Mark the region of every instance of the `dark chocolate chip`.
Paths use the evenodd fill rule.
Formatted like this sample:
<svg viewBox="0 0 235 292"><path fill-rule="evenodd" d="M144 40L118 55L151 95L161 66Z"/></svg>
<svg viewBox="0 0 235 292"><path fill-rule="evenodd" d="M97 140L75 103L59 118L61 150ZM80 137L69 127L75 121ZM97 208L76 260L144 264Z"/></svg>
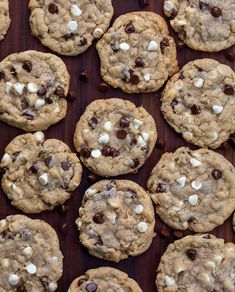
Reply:
<svg viewBox="0 0 235 292"><path fill-rule="evenodd" d="M37 95L42 96L46 95L47 94L47 90L45 86L42 86L38 89L37 94Z"/></svg>
<svg viewBox="0 0 235 292"><path fill-rule="evenodd" d="M81 156L86 157L84 158L89 158L91 153L91 151L87 148L82 148L80 152Z"/></svg>
<svg viewBox="0 0 235 292"><path fill-rule="evenodd" d="M55 95L62 97L66 96L65 95L65 91L63 87L59 86L57 86L54 93L55 93Z"/></svg>
<svg viewBox="0 0 235 292"><path fill-rule="evenodd" d="M169 40L166 38L164 38L160 43L161 53L164 54L165 50L165 48L169 46Z"/></svg>
<svg viewBox="0 0 235 292"><path fill-rule="evenodd" d="M21 100L21 106L22 110L23 110L27 109L29 105L28 104L27 100L26 99L22 99L24 100Z"/></svg>
<svg viewBox="0 0 235 292"><path fill-rule="evenodd" d="M98 179L97 175L93 173L89 173L87 177L89 181L94 182L96 182Z"/></svg>
<svg viewBox="0 0 235 292"><path fill-rule="evenodd" d="M165 142L160 138L158 138L156 143L156 147L160 149L164 149L165 147Z"/></svg>
<svg viewBox="0 0 235 292"><path fill-rule="evenodd" d="M192 216L188 219L188 223L191 224L196 222L196 218Z"/></svg>
<svg viewBox="0 0 235 292"><path fill-rule="evenodd" d="M105 157L110 156L111 147L109 146L104 146L101 151L102 155L105 156Z"/></svg>
<svg viewBox="0 0 235 292"><path fill-rule="evenodd" d="M114 157L116 157L120 155L120 154L119 150L115 149L114 147L110 147L110 151L109 156Z"/></svg>
<svg viewBox="0 0 235 292"><path fill-rule="evenodd" d="M217 7L213 7L211 10L211 12L212 16L216 17L220 17L222 14L222 10L221 9Z"/></svg>
<svg viewBox="0 0 235 292"><path fill-rule="evenodd" d="M222 172L220 170L216 169L215 168L212 172L212 174L213 178L217 180L221 178L222 176Z"/></svg>
<svg viewBox="0 0 235 292"><path fill-rule="evenodd" d="M176 105L178 105L179 102L178 101L175 97L171 103L171 107L174 109Z"/></svg>
<svg viewBox="0 0 235 292"><path fill-rule="evenodd" d="M64 171L67 171L71 168L72 164L67 160L62 162L61 161L61 166Z"/></svg>
<svg viewBox="0 0 235 292"><path fill-rule="evenodd" d="M197 115L200 114L201 110L200 106L195 104L193 104L191 108L191 112L193 115Z"/></svg>
<svg viewBox="0 0 235 292"><path fill-rule="evenodd" d="M33 115L26 112L24 112L23 114L22 112L22 116L28 120L34 120L34 116Z"/></svg>
<svg viewBox="0 0 235 292"><path fill-rule="evenodd" d="M89 127L90 125L90 128L95 129L97 127L98 123L98 119L94 116L91 118L90 119L88 122Z"/></svg>
<svg viewBox="0 0 235 292"><path fill-rule="evenodd" d="M177 12L174 8L170 13L169 19L172 20L177 16Z"/></svg>
<svg viewBox="0 0 235 292"><path fill-rule="evenodd" d="M87 39L84 37L82 37L80 41L79 46L85 46L87 43Z"/></svg>
<svg viewBox="0 0 235 292"><path fill-rule="evenodd" d="M49 156L45 158L44 161L48 168L49 166L50 168L50 163L52 159L52 156Z"/></svg>
<svg viewBox="0 0 235 292"><path fill-rule="evenodd" d="M13 67L11 67L10 71L12 76L16 77L17 75L16 69Z"/></svg>
<svg viewBox="0 0 235 292"><path fill-rule="evenodd" d="M209 8L209 4L202 2L204 1L199 1L199 6L200 10L208 9Z"/></svg>
<svg viewBox="0 0 235 292"><path fill-rule="evenodd" d="M193 261L196 259L197 255L197 251L194 249L188 249L186 252L187 257Z"/></svg>
<svg viewBox="0 0 235 292"><path fill-rule="evenodd" d="M94 283L89 283L88 285L87 283L86 290L89 292L95 292L97 289L97 285Z"/></svg>
<svg viewBox="0 0 235 292"><path fill-rule="evenodd" d="M137 85L139 82L140 81L138 75L137 75L134 73L130 72L130 78L129 82L134 85Z"/></svg>
<svg viewBox="0 0 235 292"><path fill-rule="evenodd" d="M48 11L52 14L58 13L58 8L56 4L52 3L50 3L48 7Z"/></svg>
<svg viewBox="0 0 235 292"><path fill-rule="evenodd" d="M77 283L77 287L79 287L88 280L84 278L83 278L79 279L79 281Z"/></svg>
<svg viewBox="0 0 235 292"><path fill-rule="evenodd" d="M157 188L157 192L161 193L166 192L166 184L164 183L159 183Z"/></svg>
<svg viewBox="0 0 235 292"><path fill-rule="evenodd" d="M30 61L25 61L22 66L23 69L29 73L32 71L32 62Z"/></svg>
<svg viewBox="0 0 235 292"><path fill-rule="evenodd" d="M133 158L132 165L130 166L133 170L134 169L138 167L140 163L139 159L135 158L134 160Z"/></svg>
<svg viewBox="0 0 235 292"><path fill-rule="evenodd" d="M18 287L17 285L16 292L27 292L27 291L23 283L21 283Z"/></svg>
<svg viewBox="0 0 235 292"><path fill-rule="evenodd" d="M6 74L2 71L0 71L0 82L3 78L4 80L5 75Z"/></svg>
<svg viewBox="0 0 235 292"><path fill-rule="evenodd" d="M232 85L226 84L224 87L224 93L227 95L234 95L234 89Z"/></svg>
<svg viewBox="0 0 235 292"><path fill-rule="evenodd" d="M125 32L129 34L132 33L136 32L135 31L135 28L133 24L130 22L125 26Z"/></svg>
<svg viewBox="0 0 235 292"><path fill-rule="evenodd" d="M100 92L104 93L108 91L109 87L107 84L102 82L102 83L99 84L98 88Z"/></svg>
<svg viewBox="0 0 235 292"><path fill-rule="evenodd" d="M134 138L132 138L130 142L131 147L132 145L136 145L137 144L137 140Z"/></svg>
<svg viewBox="0 0 235 292"><path fill-rule="evenodd" d="M143 58L139 57L138 56L135 60L135 66L138 67L144 67L145 65L144 60L143 62Z"/></svg>
<svg viewBox="0 0 235 292"><path fill-rule="evenodd" d="M53 103L53 99L49 96L45 97L45 100L47 104L52 104Z"/></svg>
<svg viewBox="0 0 235 292"><path fill-rule="evenodd" d="M79 75L79 77L80 81L85 82L89 81L88 80L88 71L87 70L83 70Z"/></svg>
<svg viewBox="0 0 235 292"><path fill-rule="evenodd" d="M29 170L33 173L37 174L39 170L39 166L38 168L37 164L33 164L30 168Z"/></svg>
<svg viewBox="0 0 235 292"><path fill-rule="evenodd" d="M122 140L126 138L127 136L127 132L125 130L121 129L122 130L118 130L116 133L117 138Z"/></svg>
<svg viewBox="0 0 235 292"><path fill-rule="evenodd" d="M69 225L65 223L60 226L60 231L65 234L66 233L68 233L69 229Z"/></svg>
<svg viewBox="0 0 235 292"><path fill-rule="evenodd" d="M73 32L70 33L63 36L66 41L73 39L74 39L75 35Z"/></svg>
<svg viewBox="0 0 235 292"><path fill-rule="evenodd" d="M129 127L130 123L130 121L127 117L123 117L121 118L119 123L121 128L125 128Z"/></svg>
<svg viewBox="0 0 235 292"><path fill-rule="evenodd" d="M105 219L105 215L103 213L99 212L100 213L96 213L93 217L93 221L98 224L100 224L104 223Z"/></svg>
<svg viewBox="0 0 235 292"><path fill-rule="evenodd" d="M141 8L144 8L148 6L149 4L149 0L138 0L138 3Z"/></svg>

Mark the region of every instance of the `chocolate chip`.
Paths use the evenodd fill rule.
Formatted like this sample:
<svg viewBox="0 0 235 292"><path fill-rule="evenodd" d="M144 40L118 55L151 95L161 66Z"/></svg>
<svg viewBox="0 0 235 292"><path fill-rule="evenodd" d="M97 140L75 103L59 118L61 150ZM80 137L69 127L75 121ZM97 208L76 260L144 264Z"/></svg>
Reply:
<svg viewBox="0 0 235 292"><path fill-rule="evenodd" d="M188 249L186 252L187 257L193 261L196 259L197 255L197 251L194 249Z"/></svg>
<svg viewBox="0 0 235 292"><path fill-rule="evenodd" d="M234 89L232 85L226 84L224 87L224 93L227 95L234 95Z"/></svg>
<svg viewBox="0 0 235 292"><path fill-rule="evenodd" d="M102 83L99 84L98 88L100 92L104 93L108 91L109 87L107 84L102 82Z"/></svg>
<svg viewBox="0 0 235 292"><path fill-rule="evenodd" d="M134 160L133 158L132 165L130 166L133 170L134 169L138 167L140 163L139 159L135 158Z"/></svg>
<svg viewBox="0 0 235 292"><path fill-rule="evenodd" d="M0 81L5 77L5 73L2 71L0 71Z"/></svg>
<svg viewBox="0 0 235 292"><path fill-rule="evenodd" d="M99 212L100 213L96 213L93 217L93 221L98 224L100 224L104 223L105 219L105 215L103 213Z"/></svg>
<svg viewBox="0 0 235 292"><path fill-rule="evenodd" d="M67 205L60 205L58 209L59 213L63 214L67 212L69 208Z"/></svg>
<svg viewBox="0 0 235 292"><path fill-rule="evenodd" d="M180 237L181 239L184 235L184 232L180 230L174 230L173 233L174 236L179 239Z"/></svg>
<svg viewBox="0 0 235 292"><path fill-rule="evenodd" d="M74 39L75 35L73 32L70 33L63 36L66 41L73 39Z"/></svg>
<svg viewBox="0 0 235 292"><path fill-rule="evenodd" d="M27 292L27 291L23 283L21 283L18 287L17 285L16 292Z"/></svg>
<svg viewBox="0 0 235 292"><path fill-rule="evenodd" d="M166 184L164 183L159 183L157 188L157 192L161 193L166 192Z"/></svg>
<svg viewBox="0 0 235 292"><path fill-rule="evenodd" d="M32 62L30 61L25 61L22 66L23 69L29 73L32 71Z"/></svg>
<svg viewBox="0 0 235 292"><path fill-rule="evenodd" d="M132 189L129 189L128 187L127 192L129 192L131 194L131 198L134 199L136 199L137 195L137 192Z"/></svg>
<svg viewBox="0 0 235 292"><path fill-rule="evenodd" d="M213 7L211 10L211 12L212 16L216 17L220 17L222 14L222 10L221 9L217 7Z"/></svg>
<svg viewBox="0 0 235 292"><path fill-rule="evenodd" d="M136 32L135 31L135 28L133 24L130 22L126 25L125 30L125 32L129 34L132 33Z"/></svg>
<svg viewBox="0 0 235 292"><path fill-rule="evenodd" d="M10 240L14 239L14 235L12 234L8 231L5 230L0 234L2 237L3 238L6 240Z"/></svg>
<svg viewBox="0 0 235 292"><path fill-rule="evenodd" d="M137 76L134 72L133 74L131 70L130 72L130 78L129 82L134 85L137 85L139 82L140 81L138 75Z"/></svg>
<svg viewBox="0 0 235 292"><path fill-rule="evenodd" d="M139 57L138 56L135 60L135 66L138 67L144 67L145 65L144 60L143 62L143 58Z"/></svg>
<svg viewBox="0 0 235 292"><path fill-rule="evenodd" d="M48 11L52 14L58 13L58 8L56 4L52 3L50 3L48 7Z"/></svg>
<svg viewBox="0 0 235 292"><path fill-rule="evenodd" d="M86 290L89 292L95 292L97 289L97 285L94 283L89 283L88 285L87 283Z"/></svg>
<svg viewBox="0 0 235 292"><path fill-rule="evenodd" d="M175 97L171 103L172 110L173 108L174 110L175 106L177 106L179 102L178 101Z"/></svg>
<svg viewBox="0 0 235 292"><path fill-rule="evenodd" d="M169 40L166 38L164 38L160 43L161 53L164 54L165 50L165 48L169 46Z"/></svg>
<svg viewBox="0 0 235 292"><path fill-rule="evenodd" d="M45 100L47 104L52 104L53 103L53 99L49 96L45 97Z"/></svg>
<svg viewBox="0 0 235 292"><path fill-rule="evenodd" d="M84 158L89 158L91 153L91 151L87 148L82 148L80 152L81 156L86 157Z"/></svg>
<svg viewBox="0 0 235 292"><path fill-rule="evenodd" d="M141 8L144 8L148 6L149 4L149 0L138 0L138 3Z"/></svg>
<svg viewBox="0 0 235 292"><path fill-rule="evenodd" d="M212 174L213 178L217 180L221 178L222 176L222 172L220 170L216 169L215 168L212 172Z"/></svg>
<svg viewBox="0 0 235 292"><path fill-rule="evenodd" d="M12 76L16 77L17 75L16 69L13 67L11 67L10 72Z"/></svg>
<svg viewBox="0 0 235 292"><path fill-rule="evenodd" d="M39 170L39 167L35 164L33 164L29 169L32 173L37 174Z"/></svg>
<svg viewBox="0 0 235 292"><path fill-rule="evenodd" d="M106 157L110 156L111 147L109 146L104 146L101 151L102 155Z"/></svg>
<svg viewBox="0 0 235 292"><path fill-rule="evenodd" d="M34 120L34 116L33 115L26 112L24 112L23 114L22 112L22 116L28 120Z"/></svg>
<svg viewBox="0 0 235 292"><path fill-rule="evenodd" d="M117 138L122 140L126 138L127 136L127 132L124 130L118 130L116 133Z"/></svg>
<svg viewBox="0 0 235 292"><path fill-rule="evenodd" d="M129 127L130 123L130 121L127 117L123 117L121 118L119 123L121 128L125 128Z"/></svg>
<svg viewBox="0 0 235 292"><path fill-rule="evenodd" d="M114 147L110 147L109 156L114 157L116 157L120 155L120 154L119 150L115 149Z"/></svg>
<svg viewBox="0 0 235 292"><path fill-rule="evenodd" d="M24 110L28 108L28 103L26 99L22 99L24 100L21 100L21 106L22 110Z"/></svg>
<svg viewBox="0 0 235 292"><path fill-rule="evenodd" d="M87 39L84 37L82 37L80 41L79 46L85 46L87 43Z"/></svg>
<svg viewBox="0 0 235 292"><path fill-rule="evenodd" d="M69 229L69 225L65 223L60 226L60 231L65 234L66 233L68 233Z"/></svg>
<svg viewBox="0 0 235 292"><path fill-rule="evenodd" d="M50 163L52 159L52 156L49 156L45 158L44 161L44 163L48 166L46 167L50 167Z"/></svg>
<svg viewBox="0 0 235 292"><path fill-rule="evenodd" d="M188 219L188 223L191 224L196 222L196 218L192 216Z"/></svg>
<svg viewBox="0 0 235 292"><path fill-rule="evenodd" d="M67 171L71 168L72 164L67 160L68 161L63 161L61 164L62 169L65 171Z"/></svg>
<svg viewBox="0 0 235 292"><path fill-rule="evenodd" d="M224 51L226 59L230 61L234 61L235 59L235 45L229 48Z"/></svg>
<svg viewBox="0 0 235 292"><path fill-rule="evenodd" d="M160 149L164 149L165 147L165 142L160 138L158 138L156 143L156 147Z"/></svg>
<svg viewBox="0 0 235 292"><path fill-rule="evenodd" d="M89 127L90 125L90 128L95 129L97 127L98 123L98 119L94 116L91 118L90 119L88 122Z"/></svg>
<svg viewBox="0 0 235 292"><path fill-rule="evenodd" d="M88 71L87 70L83 70L80 74L79 77L80 81L85 82L89 81L88 80Z"/></svg>
<svg viewBox="0 0 235 292"><path fill-rule="evenodd" d="M136 145L137 144L137 140L134 138L132 138L130 142L131 147L132 145Z"/></svg>
<svg viewBox="0 0 235 292"><path fill-rule="evenodd" d="M199 6L200 10L208 9L209 8L209 4L202 2L204 1L199 1Z"/></svg>
<svg viewBox="0 0 235 292"><path fill-rule="evenodd" d="M47 94L47 90L45 86L42 86L38 89L37 94L37 95L42 96L46 95Z"/></svg>
<svg viewBox="0 0 235 292"><path fill-rule="evenodd" d="M96 182L98 179L97 175L93 173L89 173L87 177L89 181L94 182Z"/></svg>
<svg viewBox="0 0 235 292"><path fill-rule="evenodd" d="M83 278L79 279L79 281L77 283L77 287L79 287L88 280L84 278Z"/></svg>
<svg viewBox="0 0 235 292"><path fill-rule="evenodd" d="M194 115L200 114L201 110L200 106L195 104L193 104L191 108L191 113Z"/></svg>
<svg viewBox="0 0 235 292"><path fill-rule="evenodd" d="M64 97L65 95L65 91L63 87L59 86L57 86L55 92L54 91L55 95L56 95L60 97Z"/></svg>
<svg viewBox="0 0 235 292"><path fill-rule="evenodd" d="M184 72L182 70L179 75L179 79L182 80L186 77L184 77Z"/></svg>

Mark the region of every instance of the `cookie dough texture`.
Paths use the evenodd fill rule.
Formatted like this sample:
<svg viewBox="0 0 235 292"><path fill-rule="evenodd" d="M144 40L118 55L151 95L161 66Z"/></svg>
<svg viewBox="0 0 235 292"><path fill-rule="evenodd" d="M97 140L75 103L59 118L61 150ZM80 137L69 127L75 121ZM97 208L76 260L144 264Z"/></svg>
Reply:
<svg viewBox="0 0 235 292"><path fill-rule="evenodd" d="M235 44L235 19L234 15L235 7L235 0L228 0L224 1L218 0L164 0L164 11L166 15L171 18L170 23L172 27L178 34L181 40L183 40L190 48L197 50L209 52L216 52L227 48Z"/></svg>
<svg viewBox="0 0 235 292"><path fill-rule="evenodd" d="M80 184L82 169L80 162L76 155L72 153L68 146L59 140L53 139L44 140L43 132L37 132L34 134L26 134L18 136L9 143L5 150L5 153L2 159L0 167L6 171L2 178L2 186L3 190L11 201L12 205L26 213L38 213L45 210L51 210L56 206L62 204L70 198L70 192L75 190Z"/></svg>
<svg viewBox="0 0 235 292"><path fill-rule="evenodd" d="M165 82L168 78L178 71L178 63L176 59L176 49L174 40L170 35L166 23L162 17L152 12L133 12L121 16L116 19L113 25L97 44L97 49L100 57L101 65L101 75L108 84L115 88L120 88L125 92L129 93L148 92L153 92L158 90Z"/></svg>
<svg viewBox="0 0 235 292"><path fill-rule="evenodd" d="M31 131L46 130L49 126L58 122L65 117L67 109L67 104L66 97L68 93L70 78L66 66L60 58L51 54L31 50L10 55L0 63L0 119L10 125L17 127L26 131Z"/></svg>
<svg viewBox="0 0 235 292"><path fill-rule="evenodd" d="M11 291L52 292L57 289L57 282L62 275L63 265L63 256L60 250L58 238L56 232L50 225L43 221L39 220L33 220L25 216L19 215L14 215L0 221L0 275L0 291L3 292Z"/></svg>
<svg viewBox="0 0 235 292"><path fill-rule="evenodd" d="M4 39L4 37L8 30L10 25L10 21L9 10L9 4L8 0L0 0L0 41Z"/></svg>
<svg viewBox="0 0 235 292"><path fill-rule="evenodd" d="M157 270L158 272L156 282L157 287L159 292L193 291L201 292L218 291L226 291L230 292L234 291L234 279L235 259L235 245L232 243L224 243L224 240L209 234L202 235L192 235L176 241L168 246L167 250L163 255Z"/></svg>
<svg viewBox="0 0 235 292"><path fill-rule="evenodd" d="M74 136L74 142L76 150L80 153L80 159L91 171L101 176L115 176L128 173L135 172L143 165L152 152L157 138L157 131L155 122L151 115L142 107L137 107L132 103L126 100L113 98L104 100L104 99L97 100L89 104L84 113L77 124Z"/></svg>
<svg viewBox="0 0 235 292"><path fill-rule="evenodd" d="M217 226L223 224L226 219L232 214L235 208L235 170L231 163L225 159L222 155L207 149L201 149L193 151L187 148L178 148L174 153L165 153L152 171L148 183L148 188L153 201L156 205L156 212L166 224L175 229L182 230L189 229L196 232L206 232L210 231Z"/></svg>
<svg viewBox="0 0 235 292"><path fill-rule="evenodd" d="M230 67L211 59L200 59L188 63L182 68L180 72L174 75L169 81L162 95L162 105L161 109L165 118L170 125L174 128L176 132L180 133L186 141L202 147L218 148L221 144L227 140L231 134L235 132L235 119L231 118L235 115L235 73Z"/></svg>
<svg viewBox="0 0 235 292"><path fill-rule="evenodd" d="M129 278L127 274L119 270L109 267L101 267L94 269L88 270L84 275L79 277L72 282L68 291L69 292L85 292L90 291L92 286L93 290L92 291L102 292L103 291L111 291L134 292L143 292L139 286L133 279Z"/></svg>
<svg viewBox="0 0 235 292"><path fill-rule="evenodd" d="M52 50L62 55L67 55L74 56L82 53L88 49L92 43L93 40L101 37L108 28L113 14L112 0L76 0L72 1L66 0L58 0L54 1L46 0L29 0L29 9L31 10L30 23L32 34L38 38L44 46L48 47Z"/></svg>
<svg viewBox="0 0 235 292"><path fill-rule="evenodd" d="M79 210L79 216L76 221L77 226L80 233L80 242L88 249L89 253L96 257L111 261L117 262L130 256L136 256L146 251L151 244L154 235L154 226L155 222L153 205L149 196L141 187L132 181L124 180L103 180L91 186L86 192L83 199L81 208Z"/></svg>

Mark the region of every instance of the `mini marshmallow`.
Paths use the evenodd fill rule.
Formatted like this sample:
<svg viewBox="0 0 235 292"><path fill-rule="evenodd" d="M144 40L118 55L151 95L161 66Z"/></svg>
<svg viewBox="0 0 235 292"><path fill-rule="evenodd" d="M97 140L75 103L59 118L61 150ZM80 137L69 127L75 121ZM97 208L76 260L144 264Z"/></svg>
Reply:
<svg viewBox="0 0 235 292"><path fill-rule="evenodd" d="M18 275L16 274L11 274L8 279L8 282L13 286L17 285L19 283L19 279L20 279Z"/></svg>
<svg viewBox="0 0 235 292"><path fill-rule="evenodd" d="M57 290L58 286L57 283L53 282L51 282L51 284L50 282L48 286L49 292L53 292Z"/></svg>
<svg viewBox="0 0 235 292"><path fill-rule="evenodd" d="M110 121L106 121L104 124L104 126L105 130L110 131L112 130L112 123Z"/></svg>
<svg viewBox="0 0 235 292"><path fill-rule="evenodd" d="M98 142L98 143L103 144L107 144L109 142L110 138L108 134L106 133L104 133L99 137Z"/></svg>
<svg viewBox="0 0 235 292"><path fill-rule="evenodd" d="M194 167L198 167L202 165L202 164L199 160L192 158L191 157L190 162L193 168Z"/></svg>
<svg viewBox="0 0 235 292"><path fill-rule="evenodd" d="M205 80L201 78L195 78L194 81L194 86L198 88L202 88L204 84Z"/></svg>
<svg viewBox="0 0 235 292"><path fill-rule="evenodd" d="M178 185L182 188L186 187L185 186L186 181L186 177L184 176L180 177L180 178L176 180Z"/></svg>
<svg viewBox="0 0 235 292"><path fill-rule="evenodd" d="M149 133L143 132L142 135L143 139L147 142L149 139L149 135L150 137Z"/></svg>
<svg viewBox="0 0 235 292"><path fill-rule="evenodd" d="M104 31L100 28L99 27L97 28L93 31L93 36L98 39L104 34Z"/></svg>
<svg viewBox="0 0 235 292"><path fill-rule="evenodd" d="M183 133L184 138L185 137L192 138L193 136L192 132L187 131Z"/></svg>
<svg viewBox="0 0 235 292"><path fill-rule="evenodd" d="M82 13L81 9L76 5L72 5L70 10L73 15L76 16L80 16Z"/></svg>
<svg viewBox="0 0 235 292"><path fill-rule="evenodd" d="M214 105L213 108L214 113L218 115L219 114L223 111L224 107L223 109L223 106L218 105Z"/></svg>
<svg viewBox="0 0 235 292"><path fill-rule="evenodd" d="M144 209L143 205L139 204L135 206L135 213L139 215L140 214L142 214Z"/></svg>
<svg viewBox="0 0 235 292"><path fill-rule="evenodd" d="M150 81L150 74L148 73L146 74L144 74L144 79L146 82Z"/></svg>
<svg viewBox="0 0 235 292"><path fill-rule="evenodd" d="M193 206L197 205L198 199L198 197L195 193L194 195L190 195L188 198L188 201L191 206Z"/></svg>
<svg viewBox="0 0 235 292"><path fill-rule="evenodd" d="M150 51L156 51L158 49L158 45L156 41L153 40L149 42L147 50Z"/></svg>
<svg viewBox="0 0 235 292"><path fill-rule="evenodd" d="M37 270L37 268L34 264L30 263L26 266L27 273L28 272L30 274L35 274Z"/></svg>
<svg viewBox="0 0 235 292"><path fill-rule="evenodd" d="M11 156L8 154L6 152L2 158L1 163L6 163L11 162Z"/></svg>
<svg viewBox="0 0 235 292"><path fill-rule="evenodd" d="M27 87L29 92L34 93L36 93L38 90L38 88L36 84L34 83L28 83Z"/></svg>
<svg viewBox="0 0 235 292"><path fill-rule="evenodd" d="M202 186L202 184L200 182L196 181L192 181L191 185L193 189L198 190L200 190Z"/></svg>
<svg viewBox="0 0 235 292"><path fill-rule="evenodd" d="M18 82L14 85L14 87L15 89L18 94L22 95L25 85Z"/></svg>
<svg viewBox="0 0 235 292"><path fill-rule="evenodd" d="M128 44L124 42L120 44L119 47L119 48L125 52L127 52L130 48L129 44Z"/></svg>
<svg viewBox="0 0 235 292"><path fill-rule="evenodd" d="M39 182L43 185L47 185L49 180L48 174L47 173L43 173L40 177L39 175Z"/></svg>
<svg viewBox="0 0 235 292"><path fill-rule="evenodd" d="M38 99L37 99L35 104L35 108L38 109L44 106L45 104L45 100L40 98Z"/></svg>
<svg viewBox="0 0 235 292"><path fill-rule="evenodd" d="M37 132L34 133L34 134L36 141L40 143L44 141L45 137L43 132L39 131Z"/></svg>
<svg viewBox="0 0 235 292"><path fill-rule="evenodd" d="M170 1L166 1L164 4L164 10L168 12L171 12L174 8L174 4Z"/></svg>
<svg viewBox="0 0 235 292"><path fill-rule="evenodd" d="M32 248L29 246L25 248L24 247L23 253L25 256L30 257L32 256L33 252Z"/></svg>
<svg viewBox="0 0 235 292"><path fill-rule="evenodd" d="M165 282L166 286L169 286L167 287L175 285L175 280L172 278L166 275L165 278Z"/></svg>
<svg viewBox="0 0 235 292"><path fill-rule="evenodd" d="M78 26L77 22L75 21L69 21L68 26L71 32L72 31L73 32L77 30Z"/></svg>
<svg viewBox="0 0 235 292"><path fill-rule="evenodd" d="M133 124L135 129L137 129L143 125L143 122L137 119L134 119Z"/></svg>
<svg viewBox="0 0 235 292"><path fill-rule="evenodd" d="M5 89L5 90L8 95L12 87L12 83L10 82L6 82Z"/></svg>
<svg viewBox="0 0 235 292"><path fill-rule="evenodd" d="M218 138L218 133L217 132L213 132L210 140L212 142L216 141Z"/></svg>
<svg viewBox="0 0 235 292"><path fill-rule="evenodd" d="M101 155L101 151L98 149L93 150L91 152L91 156L94 158L99 158Z"/></svg>
<svg viewBox="0 0 235 292"><path fill-rule="evenodd" d="M137 227L139 232L141 233L145 233L148 229L148 226L146 222L141 222L139 223L138 223Z"/></svg>

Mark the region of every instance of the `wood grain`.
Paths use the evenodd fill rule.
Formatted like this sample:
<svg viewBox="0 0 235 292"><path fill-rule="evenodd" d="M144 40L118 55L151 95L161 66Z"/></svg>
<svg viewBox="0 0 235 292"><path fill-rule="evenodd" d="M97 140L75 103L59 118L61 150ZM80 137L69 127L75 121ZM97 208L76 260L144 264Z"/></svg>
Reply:
<svg viewBox="0 0 235 292"><path fill-rule="evenodd" d="M75 94L76 98L74 102L69 103L67 116L63 121L49 128L46 132L46 138L57 138L63 140L73 149L73 135L76 123L88 104L95 99L103 97L116 97L128 99L138 105L143 105L153 116L157 123L159 136L166 142L165 150L154 149L153 154L138 174L123 176L127 179L131 179L146 187L146 182L153 167L165 151L174 151L177 147L186 145L193 149L197 148L188 144L167 125L160 112L160 92L152 94L138 94L128 95L123 93L119 90L109 89L107 93L101 94L97 88L101 80L99 73L99 60L94 44L87 52L77 57L63 57L71 76L71 89ZM84 191L91 185L87 179L87 171L84 167L84 173L81 186L74 193L68 204L69 210L66 214L62 215L56 210L29 217L43 219L52 225L58 233L62 251L64 255L64 272L59 284L58 292L65 292L74 278L84 273L87 269L105 265L112 266L126 272L138 282L144 292L151 292L156 291L155 283L156 269L160 259L168 244L175 239L170 229L170 238L162 238L157 235L148 251L140 256L128 259L116 264L94 258L83 248L78 239L78 234L74 222L78 215L78 211ZM37 39L31 36L28 22L29 12L27 8L28 0L10 0L11 26L6 38L0 44L0 60L12 53L32 49L44 52L50 52L48 48L43 47ZM197 58L210 57L228 65L235 69L235 64L226 60L223 52L212 54L197 52L186 48L178 51L178 57L181 67L189 61ZM118 16L128 12L141 10L137 0L112 0L115 10L114 19ZM1 141L0 146L0 155L3 155L5 146L17 135L23 132L0 122ZM229 241L235 242L235 236L232 231L230 218L221 226L215 229L212 233ZM20 212L11 206L10 202L1 189L0 200L0 218ZM225 148L217 150L235 165L235 157L234 150L230 145ZM150 4L146 9L162 14L162 6L163 0L150 0ZM79 82L79 74L83 69L88 69L88 83ZM62 223L69 223L69 231L66 235L60 233L59 228ZM162 223L156 217L156 232L160 230ZM175 36L171 29L171 34Z"/></svg>

